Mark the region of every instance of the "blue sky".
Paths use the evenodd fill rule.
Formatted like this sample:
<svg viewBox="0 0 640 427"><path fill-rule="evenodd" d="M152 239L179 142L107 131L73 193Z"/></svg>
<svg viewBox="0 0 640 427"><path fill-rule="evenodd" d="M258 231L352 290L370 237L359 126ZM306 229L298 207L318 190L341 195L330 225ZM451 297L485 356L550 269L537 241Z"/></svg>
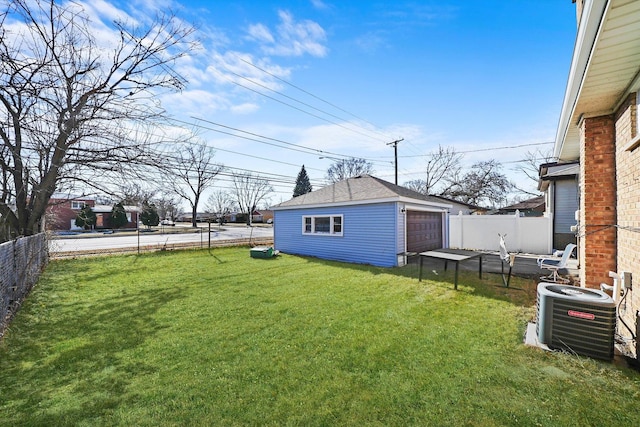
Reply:
<svg viewBox="0 0 640 427"><path fill-rule="evenodd" d="M343 1L319 0L297 1L151 1L139 2L91 2L97 16L109 17L109 6L121 7L132 16L157 8L174 10L185 21L196 24L203 48L179 67L190 82L182 93L162 97L167 110L199 130L199 137L217 149L216 160L228 167L250 170L272 179L276 192L270 202L277 203L290 198L297 173L304 164L316 189L322 183L325 172L336 155L362 157L374 162L375 175L394 182L393 149L387 143L399 138L399 183L419 178L424 156L441 145L464 153L465 165L494 158L504 163L503 171L522 186L535 187L512 170L528 150L549 149L552 144L500 149L553 141L564 93L576 31L575 5L569 0L503 0ZM271 145L221 133L215 130L247 136L243 131L270 138ZM219 181L217 187L228 187L228 182Z"/></svg>

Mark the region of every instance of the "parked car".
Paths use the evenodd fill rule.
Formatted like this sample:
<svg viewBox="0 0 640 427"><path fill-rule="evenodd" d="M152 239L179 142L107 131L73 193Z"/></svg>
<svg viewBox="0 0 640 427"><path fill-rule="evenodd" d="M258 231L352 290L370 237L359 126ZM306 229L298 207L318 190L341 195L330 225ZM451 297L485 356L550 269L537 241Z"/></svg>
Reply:
<svg viewBox="0 0 640 427"><path fill-rule="evenodd" d="M160 225L165 226L175 226L175 222L169 219L163 219L160 223Z"/></svg>

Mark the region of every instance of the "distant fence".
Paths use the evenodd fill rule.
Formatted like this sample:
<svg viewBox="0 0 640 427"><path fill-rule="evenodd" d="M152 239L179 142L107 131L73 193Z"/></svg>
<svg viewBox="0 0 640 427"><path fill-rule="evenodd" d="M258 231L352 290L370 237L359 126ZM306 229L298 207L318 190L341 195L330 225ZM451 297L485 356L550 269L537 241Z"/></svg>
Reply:
<svg viewBox="0 0 640 427"><path fill-rule="evenodd" d="M17 239L0 245L0 336L1 338L8 323L36 282L48 261L47 241L44 233L36 235Z"/></svg>
<svg viewBox="0 0 640 427"><path fill-rule="evenodd" d="M505 241L509 252L516 252L538 254L550 254L552 250L552 229L553 223L551 215L542 217L522 217L517 213L513 215L450 215L450 247L463 249L499 251L499 239L498 234L506 234Z"/></svg>
<svg viewBox="0 0 640 427"><path fill-rule="evenodd" d="M77 258L81 257L94 256L123 254L148 252L167 251L193 249L217 248L221 247L253 245L273 245L273 237L263 237L261 238L249 238L222 240L216 240L208 241L154 244L108 249L92 249L73 251L56 251L55 246L51 249L50 255L51 259Z"/></svg>

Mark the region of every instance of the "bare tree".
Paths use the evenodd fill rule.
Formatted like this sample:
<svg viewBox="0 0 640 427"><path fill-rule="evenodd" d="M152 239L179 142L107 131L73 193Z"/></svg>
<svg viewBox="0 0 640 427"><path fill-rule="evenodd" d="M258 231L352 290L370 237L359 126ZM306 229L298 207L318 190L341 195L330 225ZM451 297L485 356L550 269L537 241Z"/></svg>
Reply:
<svg viewBox="0 0 640 427"><path fill-rule="evenodd" d="M144 204L149 204L155 195L155 191L151 189L144 187L137 183L133 182L129 182L122 185L117 192L119 199L123 205L136 206L140 207Z"/></svg>
<svg viewBox="0 0 640 427"><path fill-rule="evenodd" d="M232 196L229 192L222 190L216 190L208 197L206 205L208 210L216 214L216 216L220 224L224 219L225 215L229 214L233 208L235 204L234 200Z"/></svg>
<svg viewBox="0 0 640 427"><path fill-rule="evenodd" d="M437 150L430 153L427 158L427 162L425 166L424 185L425 185L424 194L429 194L440 195L445 192L452 182L452 178L459 174L461 167L460 162L463 156L457 152L453 147L443 147L439 145Z"/></svg>
<svg viewBox="0 0 640 427"><path fill-rule="evenodd" d="M170 175L168 178L168 183L175 194L188 202L191 208L192 216L192 226L197 227L197 210L203 192L212 185L216 177L224 168L221 164L217 164L213 162L215 152L212 148L202 144L190 144L186 143L178 146L175 151L173 160L170 165L166 170Z"/></svg>
<svg viewBox="0 0 640 427"><path fill-rule="evenodd" d="M248 217L247 222L250 226L252 219L252 215L258 204L267 198L267 195L273 192L273 188L268 180L249 174L244 174L242 175L234 175L233 179L234 191L234 195L239 208L241 212L246 213Z"/></svg>
<svg viewBox="0 0 640 427"><path fill-rule="evenodd" d="M159 217L162 219L169 219L173 221L177 218L180 213L180 202L179 198L169 196L155 197L153 201L157 209Z"/></svg>
<svg viewBox="0 0 640 427"><path fill-rule="evenodd" d="M539 179L539 168L541 164L550 162L553 157L553 150L551 149L544 151L537 149L534 151L527 151L522 159L514 169L515 171L524 175L528 180L527 182L531 183L537 190L537 186ZM532 191L522 188L517 187L517 190L530 196L535 196L541 194L537 191Z"/></svg>
<svg viewBox="0 0 640 427"><path fill-rule="evenodd" d="M186 84L174 67L177 60L190 52L196 46L189 41L194 31L171 16L160 16L146 28L135 28L122 21L113 22L112 37L107 46L97 44L88 17L77 3L40 0L14 0L2 2L0 14L0 161L2 192L0 196L0 218L5 222L12 236L33 234L38 232L52 193L73 182L95 185L95 179L112 171L120 171L136 163L150 163L147 142L138 140L129 130L137 123L152 125L163 116L163 110L154 100L154 94L160 89L179 90Z"/></svg>
<svg viewBox="0 0 640 427"><path fill-rule="evenodd" d="M449 192L449 190L456 182L456 177L460 176L462 154L456 152L453 147L446 147L439 146L438 149L428 154L426 164L424 168L424 179L418 179L405 182L403 186L425 195L443 195Z"/></svg>
<svg viewBox="0 0 640 427"><path fill-rule="evenodd" d="M326 179L332 183L334 183L349 178L366 174L373 174L373 164L365 159L361 158L349 158L347 159L338 160L329 167L326 174Z"/></svg>
<svg viewBox="0 0 640 427"><path fill-rule="evenodd" d="M480 206L497 207L504 203L507 198L507 194L512 190L513 185L501 171L502 165L495 160L476 162L466 173L453 177L453 184L444 195L463 202Z"/></svg>
<svg viewBox="0 0 640 427"><path fill-rule="evenodd" d="M403 186L416 192L426 195L428 195L428 187L426 181L421 179L415 179L417 180L413 180L403 183Z"/></svg>

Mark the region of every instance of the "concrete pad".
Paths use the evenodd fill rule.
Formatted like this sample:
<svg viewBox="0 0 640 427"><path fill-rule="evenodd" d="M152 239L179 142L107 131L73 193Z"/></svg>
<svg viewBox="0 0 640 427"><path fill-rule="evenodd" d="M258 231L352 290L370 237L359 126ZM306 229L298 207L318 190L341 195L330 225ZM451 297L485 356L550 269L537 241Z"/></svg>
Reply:
<svg viewBox="0 0 640 427"><path fill-rule="evenodd" d="M546 351L552 351L547 345L540 342L537 335L536 328L537 327L536 323L530 322L527 325L527 327L525 335L524 344L528 346L540 348Z"/></svg>
<svg viewBox="0 0 640 427"><path fill-rule="evenodd" d="M552 257L549 255L525 254L516 254L515 261L512 270L512 275L520 277L531 278L538 280L542 277L549 274L548 270L541 269L537 264L538 257ZM501 274L502 262L498 252L483 252L483 272ZM578 261L575 259L568 260L568 268L559 270L559 275L570 278L575 283L579 281ZM478 268L471 263L461 263L460 268L472 270ZM508 272L509 266L505 263L505 273Z"/></svg>

